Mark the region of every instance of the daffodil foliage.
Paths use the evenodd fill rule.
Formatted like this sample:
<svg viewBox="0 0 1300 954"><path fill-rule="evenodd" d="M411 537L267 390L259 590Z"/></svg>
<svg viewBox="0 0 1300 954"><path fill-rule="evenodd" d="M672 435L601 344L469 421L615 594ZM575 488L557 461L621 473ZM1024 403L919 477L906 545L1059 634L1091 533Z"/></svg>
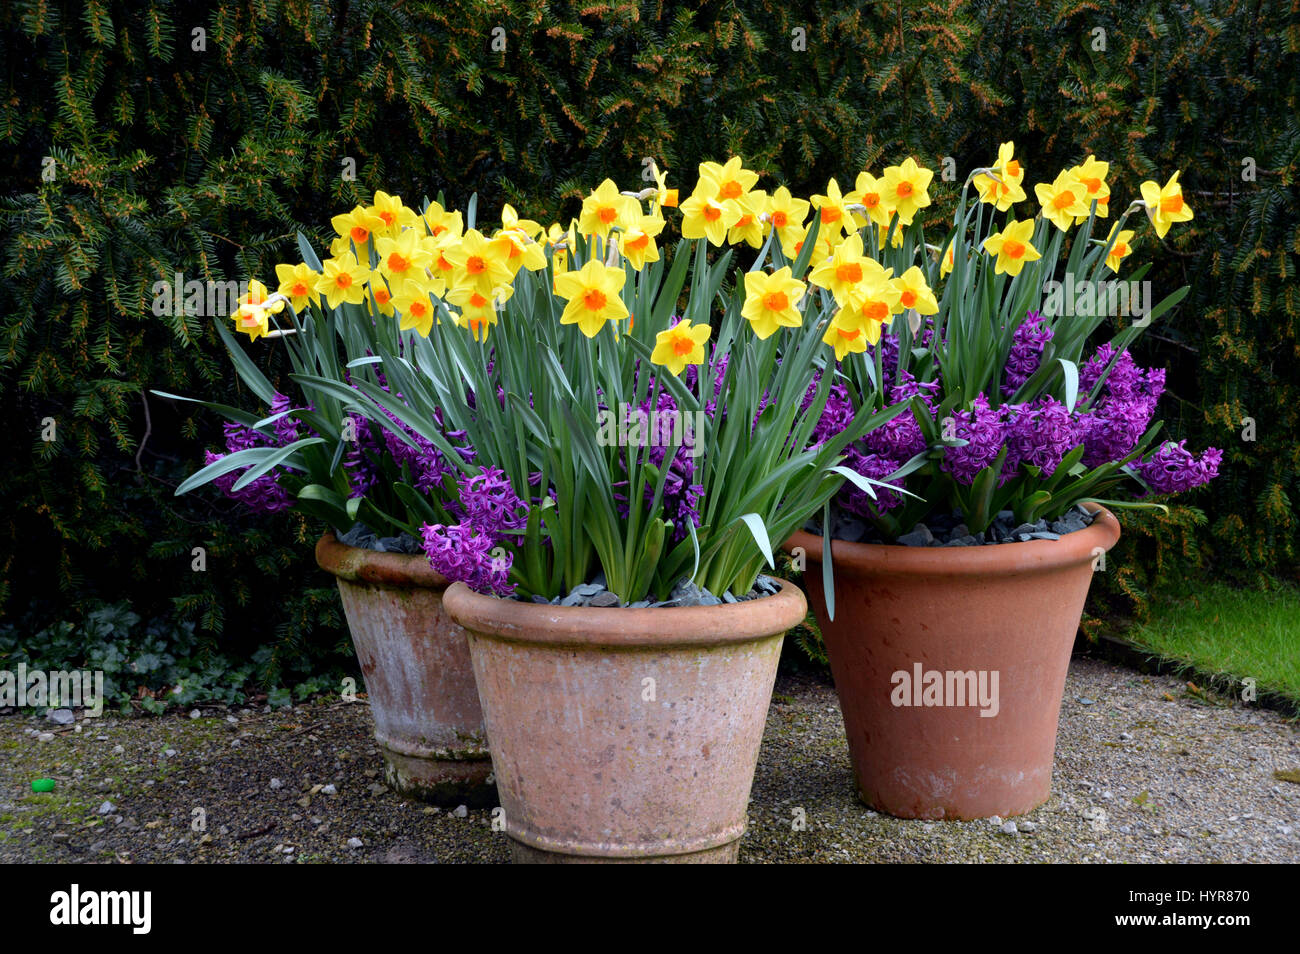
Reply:
<svg viewBox="0 0 1300 954"><path fill-rule="evenodd" d="M270 476L295 496L295 505L341 528L355 520L414 533L455 522L461 482L488 473L508 484L524 512L502 523L501 556L516 594L552 597L603 573L609 588L625 601L664 596L681 577L718 592L746 593L782 541L825 506L849 473L839 466L843 447L907 407L865 408L834 440L811 442L831 385L835 351L825 340L835 299L809 292L806 277L820 227L789 195L757 193L739 161L702 166L698 208L683 206L677 244L661 245L676 197L659 173L655 187L626 194L608 180L589 195L577 220L547 229L505 207L499 229L481 229L474 199L461 214L432 201L419 213L386 196L333 220L338 237L324 262L300 236L301 263L282 267L280 292L251 294L231 317L237 330L287 347L305 407L258 420L220 407L235 422L267 431L286 418L302 423L309 437L235 451L193 475L179 492L240 470L235 490ZM388 468L381 483L360 494L346 463L348 422L359 418L396 442L452 465L436 482L420 484L404 467ZM277 397L254 363L224 330L237 370L269 406ZM671 411L669 422L640 419L633 434L622 422L642 408ZM667 507L666 493L688 481L690 505ZM713 249L730 239L743 246L744 268L734 265L734 249ZM878 482L853 474L858 485L869 489ZM685 479L675 466L689 456Z"/></svg>

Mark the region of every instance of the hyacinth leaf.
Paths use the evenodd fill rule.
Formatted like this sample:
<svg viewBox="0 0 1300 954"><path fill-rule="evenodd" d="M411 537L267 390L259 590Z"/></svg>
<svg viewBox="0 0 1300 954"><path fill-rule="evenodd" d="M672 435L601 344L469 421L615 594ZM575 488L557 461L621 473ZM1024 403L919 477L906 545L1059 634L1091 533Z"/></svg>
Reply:
<svg viewBox="0 0 1300 954"><path fill-rule="evenodd" d="M245 487L254 480L266 474L279 465L294 466L287 463L287 460L302 448L325 443L323 439L318 437L312 437L296 441L282 448L277 448L263 460L249 467L247 471L238 478L232 487L232 491L237 491Z"/></svg>
<svg viewBox="0 0 1300 954"><path fill-rule="evenodd" d="M268 406L273 403L276 393L271 383L247 356L222 321L218 320L214 324L223 342L240 377L257 396Z"/></svg>
<svg viewBox="0 0 1300 954"><path fill-rule="evenodd" d="M756 544L770 567L775 568L775 562L766 526L763 519L759 514L751 512L742 515L739 519L744 522Z"/></svg>
<svg viewBox="0 0 1300 954"><path fill-rule="evenodd" d="M828 499L823 508L822 524L823 528L822 572L822 579L824 599L829 619L833 621L835 617L835 606L834 577L832 563L832 517L830 501Z"/></svg>
<svg viewBox="0 0 1300 954"><path fill-rule="evenodd" d="M323 270L322 264L310 242L302 232L297 232L297 244L304 263L314 272L319 273Z"/></svg>
<svg viewBox="0 0 1300 954"><path fill-rule="evenodd" d="M1079 377L1077 366L1074 362L1060 357L1059 363L1064 372L1065 394L1065 404L1068 411L1073 413L1077 402Z"/></svg>
<svg viewBox="0 0 1300 954"><path fill-rule="evenodd" d="M269 456L277 452L278 448L266 447L253 447L227 454L197 471L179 485L174 494L179 496L195 488L233 471L260 463Z"/></svg>
<svg viewBox="0 0 1300 954"><path fill-rule="evenodd" d="M1156 510L1165 514L1169 514L1169 508L1166 504L1142 501L1131 501L1085 497L1075 503L1095 503L1110 509L1133 510Z"/></svg>
<svg viewBox="0 0 1300 954"><path fill-rule="evenodd" d="M149 393L162 398L197 404L215 411L230 420L248 427L254 427L259 419L258 415L224 404L192 398L154 389L150 389Z"/></svg>

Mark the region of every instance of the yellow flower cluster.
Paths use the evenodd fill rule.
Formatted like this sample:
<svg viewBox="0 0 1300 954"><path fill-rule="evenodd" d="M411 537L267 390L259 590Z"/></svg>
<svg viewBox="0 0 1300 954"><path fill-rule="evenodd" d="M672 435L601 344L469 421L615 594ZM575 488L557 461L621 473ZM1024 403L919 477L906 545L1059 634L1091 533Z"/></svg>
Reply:
<svg viewBox="0 0 1300 954"><path fill-rule="evenodd" d="M560 321L593 338L609 323L631 322L629 274L660 260L659 240L666 226L664 209L678 206L678 193L656 167L653 187L624 193L608 178L583 200L579 215L565 227L522 219L511 205L503 206L500 228L489 233L466 227L461 213L431 202L422 214L404 205L399 197L377 192L372 203L331 219L336 236L319 273L303 263L276 266L277 293L254 281L233 315L237 328L255 338L268 334L268 315L284 308L361 306L377 317L399 317L401 327L428 337L442 313L483 341L514 292L518 273L547 270L554 294L565 302ZM899 275L876 259L887 243L901 249L904 231L929 204L933 173L910 157L877 175L861 171L847 193L831 178L823 194L798 199L783 185L770 193L756 187L760 176L735 156L725 163L703 162L694 191L679 205L683 238L760 248L771 240L791 262L799 258L816 215L818 235L805 275L794 275L790 266L745 274L743 316L762 340L786 327L802 327L811 284L829 295L835 306L822 339L839 361L878 342L883 329L898 314L937 315L940 303L922 268L913 263ZM1033 189L1040 208L1036 219L1008 220L981 243L996 272L1015 276L1042 254L1033 241L1040 219L1065 232L1090 217L1109 217L1109 164L1091 157ZM1026 199L1024 166L1014 157L1014 142L1000 144L996 162L971 178L981 201L1006 214ZM652 360L676 374L703 361L709 326L683 321L658 334ZM1162 239L1172 224L1192 219L1175 174L1165 186L1144 182L1140 203ZM1134 232L1115 225L1108 238L1107 265L1114 271L1131 252ZM952 271L956 248L969 257L965 244L949 242L939 263L940 278ZM577 271L568 266L581 236L590 257ZM878 248L865 247L873 234Z"/></svg>

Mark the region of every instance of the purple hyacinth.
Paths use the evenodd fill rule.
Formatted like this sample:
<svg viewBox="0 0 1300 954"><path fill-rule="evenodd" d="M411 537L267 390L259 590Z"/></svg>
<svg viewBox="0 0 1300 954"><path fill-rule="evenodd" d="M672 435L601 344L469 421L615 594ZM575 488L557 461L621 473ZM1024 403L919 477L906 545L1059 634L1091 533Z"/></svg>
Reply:
<svg viewBox="0 0 1300 954"><path fill-rule="evenodd" d="M1010 399L1018 390L1039 368L1043 352L1054 333L1036 311L1029 311L1026 318L1014 332L1012 345L1005 364L1001 394Z"/></svg>
<svg viewBox="0 0 1300 954"><path fill-rule="evenodd" d="M863 440L868 451L882 457L901 461L905 461L926 449L926 441L914 413L909 408L865 436ZM936 408L936 393L939 386L937 382L918 382L910 372L903 371L898 383L890 389L888 404L893 405L919 395L932 417Z"/></svg>
<svg viewBox="0 0 1300 954"><path fill-rule="evenodd" d="M1122 459L1134 449L1149 425L1165 385L1165 373L1163 369L1144 370L1138 367L1128 352L1120 355L1103 384L1096 403L1077 417L1076 437L1085 447L1083 463L1090 467ZM1085 396L1091 393L1106 366L1115 354L1111 345L1104 343L1080 370L1079 379L1080 394Z"/></svg>
<svg viewBox="0 0 1300 954"><path fill-rule="evenodd" d="M1016 476L1021 464L1037 466L1044 475L1052 475L1063 458L1076 444L1074 420L1064 404L1049 396L1030 404L1005 406L1004 411L1007 418L1006 441L1008 452L1000 482L1005 483Z"/></svg>
<svg viewBox="0 0 1300 954"><path fill-rule="evenodd" d="M279 486L275 469L257 478L236 492L232 487L248 469L244 466L214 479L213 483L222 493L255 511L264 512L279 512L290 508L293 502L288 492ZM251 427L235 423L225 423L223 431L226 455L205 450L205 465L213 464L231 453L258 447L284 447L299 439L299 422L289 417L283 417L272 423L272 433L268 435ZM272 395L271 414L278 414L292 409L290 398L277 392Z"/></svg>
<svg viewBox="0 0 1300 954"><path fill-rule="evenodd" d="M846 480L836 498L843 508L862 517L870 518L899 506L903 502L900 495L884 488L875 488L876 496L875 500L850 480ZM865 454L851 447L847 452L842 465L866 477L876 480L882 480L899 468L899 462L870 453Z"/></svg>
<svg viewBox="0 0 1300 954"><path fill-rule="evenodd" d="M1151 488L1152 493L1160 495L1183 492L1203 485L1217 477L1222 458L1222 451L1211 446L1199 458L1186 449L1186 440L1176 442L1168 441L1135 465L1135 470Z"/></svg>
<svg viewBox="0 0 1300 954"><path fill-rule="evenodd" d="M946 448L942 466L959 484L970 485L980 471L994 462L1004 443L1006 429L1005 418L1002 408L992 408L986 395L981 393L975 400L971 411L957 411L953 413L954 423L952 435L968 442L963 446Z"/></svg>
<svg viewBox="0 0 1300 954"><path fill-rule="evenodd" d="M463 582L476 592L504 596L513 595L516 587L508 578L514 555L498 544L491 534L473 526L464 523L450 526L439 524L421 526L423 548L432 567L449 580Z"/></svg>
<svg viewBox="0 0 1300 954"><path fill-rule="evenodd" d="M498 541L504 536L506 531L523 529L527 523L527 504L517 496L504 472L497 468L483 467L480 474L462 479L459 484L459 511L462 515L462 522L466 522Z"/></svg>

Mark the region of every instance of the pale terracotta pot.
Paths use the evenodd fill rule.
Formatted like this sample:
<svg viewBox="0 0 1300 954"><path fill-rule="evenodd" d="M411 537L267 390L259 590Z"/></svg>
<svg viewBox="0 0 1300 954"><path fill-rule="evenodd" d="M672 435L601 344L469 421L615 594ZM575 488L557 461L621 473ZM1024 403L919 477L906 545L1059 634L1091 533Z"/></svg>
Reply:
<svg viewBox="0 0 1300 954"><path fill-rule="evenodd" d="M805 582L826 645L843 715L858 794L868 806L901 818L964 819L1023 814L1049 798L1058 720L1068 664L1097 557L1118 541L1120 525L1110 512L1100 508L1091 526L1053 540L969 547L923 548L832 542L836 618L828 620L822 583L822 538L799 531L786 546L807 551ZM959 679L943 677L947 695L916 696L914 685L932 673L975 673L975 705L958 695ZM979 705L978 673L985 673L986 705ZM959 681L963 691L973 686L968 677Z"/></svg>
<svg viewBox="0 0 1300 954"><path fill-rule="evenodd" d="M336 578L375 724L375 736L385 760L385 783L401 794L438 804L483 806L496 803L483 720L464 631L445 612L442 598L449 581L432 569L424 555L385 553L347 546L329 532L316 544L317 563Z"/></svg>
<svg viewBox="0 0 1300 954"><path fill-rule="evenodd" d="M483 596L457 582L445 594L446 609L466 629L488 731L505 826L515 862L735 862L746 823L746 809L785 630L805 619L807 601L797 587L784 582L779 593L768 597L719 606L645 609L562 607Z"/></svg>

